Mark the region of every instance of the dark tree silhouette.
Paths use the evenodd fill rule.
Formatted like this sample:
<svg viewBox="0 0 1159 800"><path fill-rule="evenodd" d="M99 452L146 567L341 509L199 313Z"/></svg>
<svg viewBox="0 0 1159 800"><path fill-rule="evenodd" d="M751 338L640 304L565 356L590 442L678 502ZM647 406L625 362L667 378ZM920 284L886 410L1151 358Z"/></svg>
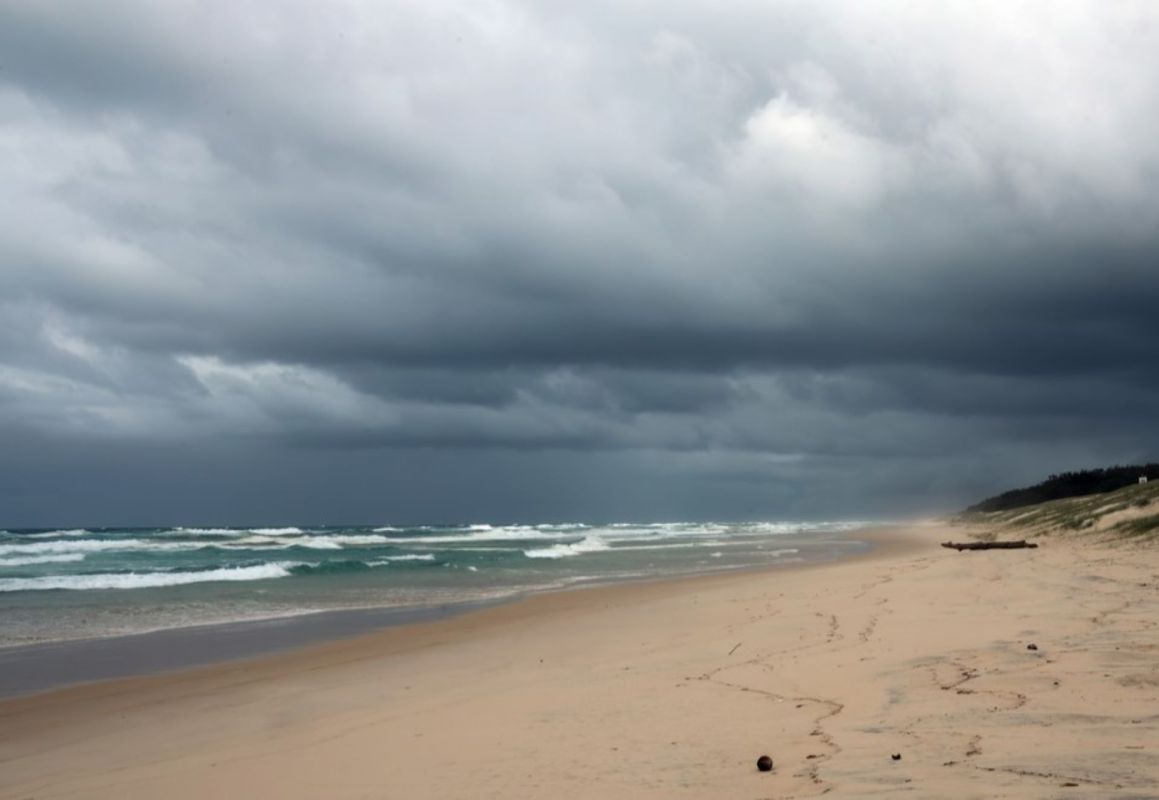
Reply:
<svg viewBox="0 0 1159 800"><path fill-rule="evenodd" d="M1007 510L1063 498L1083 496L1113 491L1137 483L1139 476L1145 476L1150 480L1159 480L1159 464L1150 463L1143 465L1130 465L1063 473L1050 476L1047 480L1033 486L1008 491L970 506L966 511L990 512Z"/></svg>

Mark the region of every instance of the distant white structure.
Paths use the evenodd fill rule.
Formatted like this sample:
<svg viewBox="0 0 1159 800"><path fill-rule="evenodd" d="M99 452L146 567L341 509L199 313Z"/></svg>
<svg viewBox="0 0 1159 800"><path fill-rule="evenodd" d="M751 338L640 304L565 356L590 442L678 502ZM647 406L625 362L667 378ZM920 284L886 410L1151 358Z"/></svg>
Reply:
<svg viewBox="0 0 1159 800"><path fill-rule="evenodd" d="M1140 484L1145 484L1149 481L1148 480L1147 476L1140 476L1138 480L1139 485Z"/></svg>

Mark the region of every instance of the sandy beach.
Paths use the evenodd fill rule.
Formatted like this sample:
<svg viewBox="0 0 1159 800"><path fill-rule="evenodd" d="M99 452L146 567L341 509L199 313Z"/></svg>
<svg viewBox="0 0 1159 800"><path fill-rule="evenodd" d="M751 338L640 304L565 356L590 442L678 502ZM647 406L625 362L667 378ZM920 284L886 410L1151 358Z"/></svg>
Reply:
<svg viewBox="0 0 1159 800"><path fill-rule="evenodd" d="M1039 549L956 553L937 544L967 531L928 524L881 532L874 553L836 563L544 595L450 619L413 625L279 655L162 675L86 685L0 702L0 796L8 799L252 797L307 798L632 798L963 797L1159 797L1159 556L1141 545L1048 536ZM760 774L754 764L762 753L774 758L775 771Z"/></svg>

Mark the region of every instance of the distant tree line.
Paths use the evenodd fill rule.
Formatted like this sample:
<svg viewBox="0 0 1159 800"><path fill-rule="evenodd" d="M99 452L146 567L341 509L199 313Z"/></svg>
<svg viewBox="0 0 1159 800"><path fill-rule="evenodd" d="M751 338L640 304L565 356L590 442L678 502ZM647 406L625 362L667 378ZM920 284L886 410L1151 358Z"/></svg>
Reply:
<svg viewBox="0 0 1159 800"><path fill-rule="evenodd" d="M1130 465L1063 473L1050 476L1047 480L1033 486L1008 491L970 506L967 511L990 512L1007 510L1063 498L1089 495L1114 491L1137 482L1140 476L1145 476L1150 480L1159 480L1159 464L1150 463L1143 465Z"/></svg>

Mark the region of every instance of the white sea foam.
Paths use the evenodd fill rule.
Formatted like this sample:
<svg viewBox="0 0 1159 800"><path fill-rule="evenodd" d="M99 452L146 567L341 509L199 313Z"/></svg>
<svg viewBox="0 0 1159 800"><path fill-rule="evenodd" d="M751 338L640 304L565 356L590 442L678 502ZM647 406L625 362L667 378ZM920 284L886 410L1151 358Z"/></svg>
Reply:
<svg viewBox="0 0 1159 800"><path fill-rule="evenodd" d="M262 549L271 550L285 549L292 546L296 540L275 538L266 536L247 536L228 542L203 543L199 545L208 548L230 550Z"/></svg>
<svg viewBox="0 0 1159 800"><path fill-rule="evenodd" d="M164 533L168 535L216 536L239 536L247 532L243 530L221 528L196 528L178 527Z"/></svg>
<svg viewBox="0 0 1159 800"><path fill-rule="evenodd" d="M160 543L137 539L118 539L96 540L75 539L69 540L46 541L29 544L0 544L0 555L29 555L74 552L193 549L202 546L195 543Z"/></svg>
<svg viewBox="0 0 1159 800"><path fill-rule="evenodd" d="M738 526L741 530L774 535L792 534L810 532L837 532L853 530L867 526L869 523L862 521L819 521L817 522L762 522L746 523Z"/></svg>
<svg viewBox="0 0 1159 800"><path fill-rule="evenodd" d="M731 531L729 526L716 524L658 523L647 525L610 525L616 537L641 538L663 538L718 535Z"/></svg>
<svg viewBox="0 0 1159 800"><path fill-rule="evenodd" d="M377 533L396 532L401 532L403 529L391 526L383 526L372 529Z"/></svg>
<svg viewBox="0 0 1159 800"><path fill-rule="evenodd" d="M0 592L55 590L128 589L171 586L206 582L259 580L285 577L291 574L289 569L299 565L291 562L282 562L232 568L225 568L193 572L165 572L110 574L97 574L24 578L0 579Z"/></svg>
<svg viewBox="0 0 1159 800"><path fill-rule="evenodd" d="M543 540L567 543L580 531L597 533L608 543L654 542L675 539L694 540L700 538L726 536L731 539L744 537L763 538L768 536L816 531L836 531L857 528L862 523L745 523L734 525L718 523L617 523L605 526L566 525L506 526L474 525L451 531L432 531L431 535L407 537L391 537L390 542L404 544L420 544L432 547L493 541Z"/></svg>
<svg viewBox="0 0 1159 800"><path fill-rule="evenodd" d="M251 533L263 536L285 536L300 535L304 533L302 529L295 527L286 527L282 528L251 528L247 530Z"/></svg>
<svg viewBox="0 0 1159 800"><path fill-rule="evenodd" d="M381 545L390 541L385 536L370 534L357 535L304 536L297 538L273 540L286 547L301 547L324 550L337 550L349 546Z"/></svg>
<svg viewBox="0 0 1159 800"><path fill-rule="evenodd" d="M251 536L225 544L207 545L217 549L232 550L277 550L295 547L323 550L339 550L346 546L380 545L395 541L377 534L353 534L349 535L303 536L291 538L283 538L268 536Z"/></svg>
<svg viewBox="0 0 1159 800"><path fill-rule="evenodd" d="M393 537L388 540L392 543L419 544L434 546L446 544L494 541L529 540L548 540L557 541L561 539L574 538L575 532L549 532L527 527L474 529L468 532L432 535L416 537Z"/></svg>
<svg viewBox="0 0 1159 800"><path fill-rule="evenodd" d="M86 529L69 529L31 534L24 534L28 538L35 538L39 539L46 538L74 537L87 535L90 532Z"/></svg>
<svg viewBox="0 0 1159 800"><path fill-rule="evenodd" d="M523 548L515 546L472 546L469 551L473 553L480 552L521 552ZM411 544L412 549L439 549L437 548L425 548L420 544Z"/></svg>
<svg viewBox="0 0 1159 800"><path fill-rule="evenodd" d="M369 566L382 566L394 562L412 562L416 561L431 562L435 560L434 554L406 554L397 556L388 556L371 562L367 562Z"/></svg>
<svg viewBox="0 0 1159 800"><path fill-rule="evenodd" d="M291 547L296 546L310 549L321 550L339 550L343 549L342 544L334 540L322 537L303 537L302 539L293 541L293 543L284 545L286 547Z"/></svg>
<svg viewBox="0 0 1159 800"><path fill-rule="evenodd" d="M707 537L714 537L730 533L731 529L727 526L713 524L712 525L663 523L646 525L628 524L616 524L586 529L599 534L609 542L615 543L626 542L651 542L675 539L693 539Z"/></svg>
<svg viewBox="0 0 1159 800"><path fill-rule="evenodd" d="M668 537L683 536L696 536L722 534L738 535L781 535L818 532L846 531L864 527L870 523L859 521L827 521L813 522L794 521L790 522L763 522L729 523L708 522L700 523L673 522L661 523L615 523L607 526L615 535L652 536Z"/></svg>
<svg viewBox="0 0 1159 800"><path fill-rule="evenodd" d="M384 536L372 534L345 534L341 535L334 535L323 537L314 537L331 541L336 542L342 545L356 546L385 544L393 541Z"/></svg>
<svg viewBox="0 0 1159 800"><path fill-rule="evenodd" d="M86 555L82 553L72 553L67 554L21 557L8 559L0 559L0 568L50 563L61 563L82 561Z"/></svg>
<svg viewBox="0 0 1159 800"><path fill-rule="evenodd" d="M543 548L524 550L524 556L531 558L557 559L578 556L590 553L609 550L610 546L604 539L596 535L589 535L578 542L562 543Z"/></svg>

